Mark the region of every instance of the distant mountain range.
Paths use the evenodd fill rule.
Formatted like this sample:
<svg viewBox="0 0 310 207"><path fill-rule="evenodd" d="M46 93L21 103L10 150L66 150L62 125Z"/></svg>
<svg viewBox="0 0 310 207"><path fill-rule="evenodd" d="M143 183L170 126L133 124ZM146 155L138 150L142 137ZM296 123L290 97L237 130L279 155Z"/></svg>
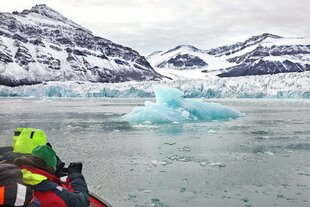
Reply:
<svg viewBox="0 0 310 207"><path fill-rule="evenodd" d="M207 50L202 50L190 45L181 45L165 52L161 51L154 52L146 58L142 56L136 51L128 47L123 46L101 37L94 36L92 32L68 19L54 10L42 4L21 12L5 13L0 13L0 85L13 86L36 84L51 81L84 81L110 83L130 81L141 81L160 80L166 77L173 79L203 79L211 76L226 77L272 74L290 72L301 72L310 70L310 38L293 38L283 37L266 33L258 36L254 36L243 42Z"/></svg>
<svg viewBox="0 0 310 207"><path fill-rule="evenodd" d="M153 53L147 57L152 66L160 72L168 76L174 74L175 76L182 75L182 73L175 70L196 70L189 73L188 76L191 74L196 74L196 77L202 77L211 73L220 77L230 77L254 75L258 75L273 74L289 72L301 72L310 70L310 38L288 38L266 33L262 34L263 35L254 36L243 42L239 42L232 45L219 47L214 49L206 50L202 50L190 45L181 45L165 52L159 51Z"/></svg>
<svg viewBox="0 0 310 207"><path fill-rule="evenodd" d="M138 81L159 80L163 77L155 71L146 59L133 49L116 44L106 39L99 37L93 35L91 31L82 27L45 5L36 5L29 10L25 10L21 12L5 13L0 13L0 85L14 86L31 84L35 84L47 81L65 81L69 80L74 81L109 82L120 82L133 80Z"/></svg>

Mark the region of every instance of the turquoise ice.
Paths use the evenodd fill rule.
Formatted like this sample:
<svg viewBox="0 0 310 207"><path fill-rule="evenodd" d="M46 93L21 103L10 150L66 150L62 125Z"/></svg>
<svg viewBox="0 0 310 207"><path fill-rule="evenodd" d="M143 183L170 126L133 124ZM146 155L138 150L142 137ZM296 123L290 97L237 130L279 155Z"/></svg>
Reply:
<svg viewBox="0 0 310 207"><path fill-rule="evenodd" d="M154 92L155 90L156 103L149 101L145 102L145 106L141 107L136 107L128 114L124 115L124 119L130 123L133 124L149 123L153 124L168 123L176 122L180 123L184 122L201 121L223 120L234 119L243 115L238 111L217 103L206 103L201 100L192 100L183 98L183 92L175 88L171 88L162 86L156 86Z"/></svg>

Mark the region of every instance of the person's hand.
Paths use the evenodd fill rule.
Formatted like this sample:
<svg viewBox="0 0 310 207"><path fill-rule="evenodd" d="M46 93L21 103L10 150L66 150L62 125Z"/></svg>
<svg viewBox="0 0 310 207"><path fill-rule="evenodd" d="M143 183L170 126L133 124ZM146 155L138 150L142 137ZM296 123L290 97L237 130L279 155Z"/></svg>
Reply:
<svg viewBox="0 0 310 207"><path fill-rule="evenodd" d="M63 162L59 162L61 163L57 163L56 167L56 171L55 174L57 177L61 177L62 175L62 171L65 165L65 163Z"/></svg>
<svg viewBox="0 0 310 207"><path fill-rule="evenodd" d="M82 167L83 167L82 163L78 162L76 163L70 163L68 167L68 174L75 173L81 173L82 171Z"/></svg>

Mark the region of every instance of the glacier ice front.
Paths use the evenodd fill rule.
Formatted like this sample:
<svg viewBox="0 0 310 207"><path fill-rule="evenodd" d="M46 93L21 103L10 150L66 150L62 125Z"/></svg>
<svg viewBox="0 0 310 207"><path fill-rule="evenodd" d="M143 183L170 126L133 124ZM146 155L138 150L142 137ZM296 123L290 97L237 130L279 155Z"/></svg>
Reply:
<svg viewBox="0 0 310 207"><path fill-rule="evenodd" d="M201 121L223 120L234 119L243 115L238 111L222 105L215 103L206 103L201 100L191 100L183 98L183 92L175 88L171 88L162 86L156 86L154 92L155 90L156 103L148 101L146 101L144 107L136 107L128 114L124 115L124 119L132 124L151 123L155 124L162 123L182 122Z"/></svg>

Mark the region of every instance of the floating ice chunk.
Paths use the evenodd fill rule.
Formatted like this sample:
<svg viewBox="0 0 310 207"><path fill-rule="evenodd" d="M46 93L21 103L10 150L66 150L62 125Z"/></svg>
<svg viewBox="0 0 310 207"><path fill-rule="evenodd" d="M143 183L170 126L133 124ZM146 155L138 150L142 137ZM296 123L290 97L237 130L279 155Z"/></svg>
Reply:
<svg viewBox="0 0 310 207"><path fill-rule="evenodd" d="M177 143L175 142L170 142L172 143L166 142L163 144L170 145L175 145Z"/></svg>
<svg viewBox="0 0 310 207"><path fill-rule="evenodd" d="M205 167L206 167L208 163L205 161L201 161L199 164L200 166Z"/></svg>
<svg viewBox="0 0 310 207"><path fill-rule="evenodd" d="M264 152L264 154L270 155L274 155L274 153L269 151L265 151L267 152Z"/></svg>
<svg viewBox="0 0 310 207"><path fill-rule="evenodd" d="M152 159L151 164L156 167L159 166L165 166L171 164L171 162L165 161L161 161L153 160Z"/></svg>
<svg viewBox="0 0 310 207"><path fill-rule="evenodd" d="M152 191L148 189L138 189L139 192L147 193L151 193Z"/></svg>
<svg viewBox="0 0 310 207"><path fill-rule="evenodd" d="M217 162L210 162L210 164L209 165L213 167L221 167L219 168L224 167L227 165Z"/></svg>
<svg viewBox="0 0 310 207"><path fill-rule="evenodd" d="M136 107L129 113L124 116L125 120L133 124L150 123L156 124L159 123L179 123L193 121L204 121L221 120L225 120L242 116L242 114L235 110L217 103L206 103L198 100L187 100L182 97L183 92L177 89L160 86L155 88L156 103L154 103L149 101L145 102L145 107Z"/></svg>
<svg viewBox="0 0 310 207"><path fill-rule="evenodd" d="M156 103L159 104L164 104L175 99L182 97L184 94L183 92L175 88L170 88L162 86L155 86L154 89L156 99Z"/></svg>
<svg viewBox="0 0 310 207"><path fill-rule="evenodd" d="M184 146L183 148L179 148L179 151L184 151L188 152L191 151L190 147L188 146Z"/></svg>

